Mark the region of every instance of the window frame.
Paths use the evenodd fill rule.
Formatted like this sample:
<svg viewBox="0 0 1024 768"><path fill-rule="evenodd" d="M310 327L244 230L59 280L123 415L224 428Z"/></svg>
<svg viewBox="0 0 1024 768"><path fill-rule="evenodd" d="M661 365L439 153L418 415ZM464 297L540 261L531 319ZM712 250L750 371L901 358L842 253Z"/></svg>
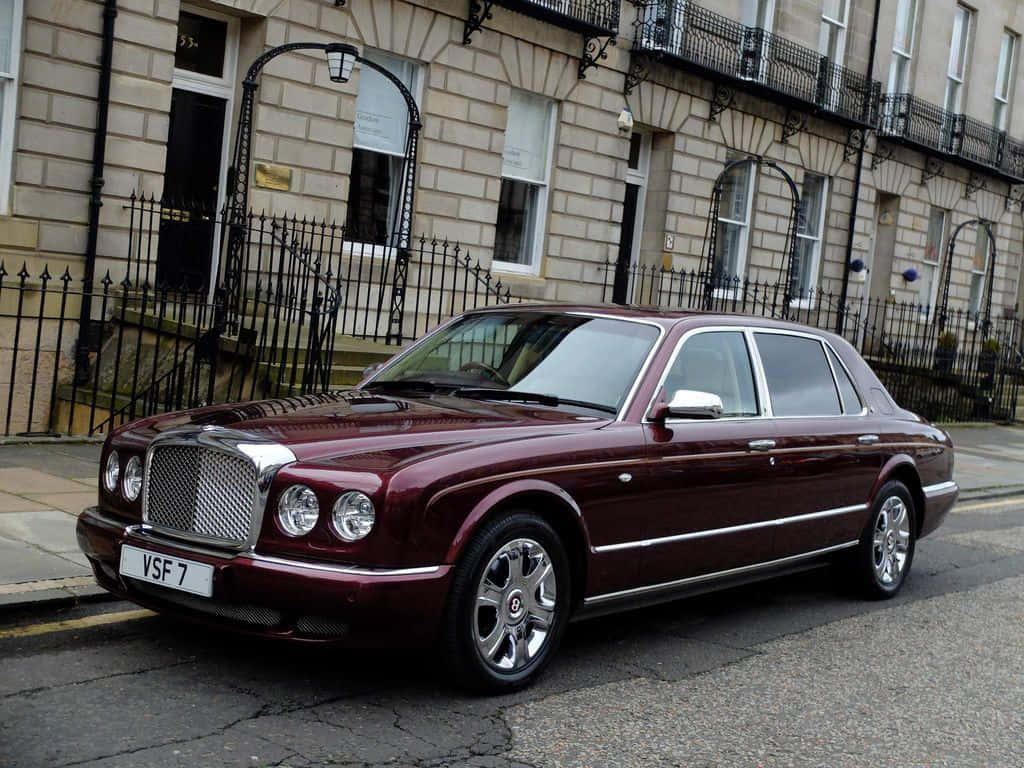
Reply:
<svg viewBox="0 0 1024 768"><path fill-rule="evenodd" d="M932 213L938 211L942 213L943 219L935 261L929 261L927 257L928 251L928 236L926 235L925 249L922 258L922 265L930 267L934 270L934 277L929 294L929 299L926 305L920 302L920 292L918 296L920 317L927 322L934 314L939 284L941 280L941 267L943 258L944 248L953 214L950 209L943 208L932 204L929 209L929 220L928 227L930 235Z"/></svg>
<svg viewBox="0 0 1024 768"><path fill-rule="evenodd" d="M988 227L980 226L977 230L976 238L983 237L985 241L984 256L984 265L982 269L977 269L976 262L979 244L977 238L975 242L975 252L971 262L968 301L968 327L973 328L975 323L975 318L979 318L985 298L985 282L988 275L992 250L994 243L989 243L989 234ZM980 278L980 286L977 293L977 307L975 308L974 284L975 278ZM995 221L988 224L992 228L993 242L995 238Z"/></svg>
<svg viewBox="0 0 1024 768"><path fill-rule="evenodd" d="M974 10L961 3L957 3L954 10L953 33L947 66L946 88L943 106L946 111L952 114L961 114L963 105L965 86L968 76L973 29L975 25ZM954 48L956 27L960 19L964 19L959 48ZM953 73L954 56L955 52L963 57L959 60L961 73L957 75Z"/></svg>
<svg viewBox="0 0 1024 768"><path fill-rule="evenodd" d="M919 12L919 0L905 0L907 12L906 27L909 31L909 46L906 50L897 46L896 31L899 27L900 4L897 8L897 23L894 32L889 73L886 89L888 93L903 93L910 92L911 72L916 44L917 21ZM894 82L897 72L896 68L901 60L903 65L901 82Z"/></svg>
<svg viewBox="0 0 1024 768"><path fill-rule="evenodd" d="M1003 62L1004 45L1009 43L1010 49L1008 59L1005 63L1005 68L997 69L996 80L994 86L994 103L993 126L999 131L1008 133L1012 116L1012 103L1016 79L1014 75L1017 65L1020 36L1008 28L1004 28L997 67ZM1004 93L1000 93L1000 79L1003 79Z"/></svg>
<svg viewBox="0 0 1024 768"><path fill-rule="evenodd" d="M531 257L529 264L522 264L500 260L492 256L491 271L534 276L539 275L544 258L544 244L546 240L548 216L550 201L550 190L559 116L559 102L545 95L522 89L517 89L524 93L545 99L548 103L548 117L549 125L548 144L544 167L544 182L539 184L536 180L500 172L499 181L510 180L537 187L537 209L534 213L534 235L530 251ZM506 133L508 119L506 115Z"/></svg>
<svg viewBox="0 0 1024 768"><path fill-rule="evenodd" d="M866 416L870 411L863 388L846 363L828 339L814 333L787 329L745 325L710 325L686 330L680 336L659 375L642 419L643 424L657 423L649 417L658 403L664 383L684 344L694 335L702 333L730 331L743 333L752 365L755 382L755 392L758 402L759 414L752 416L725 416L715 419L688 419L681 417L667 417L663 423L710 424L721 422L738 422L765 419L787 420L794 419L834 419ZM773 414L765 370L755 338L756 333L786 335L810 339L822 344L822 352L828 365L842 413L833 415L807 416L778 416ZM839 362L850 381L861 404L861 411L847 413L835 369L827 351L832 353Z"/></svg>
<svg viewBox="0 0 1024 768"><path fill-rule="evenodd" d="M750 171L747 186L745 221L741 221L728 218L722 216L722 202L720 198L717 220L718 229L715 246L716 250L721 237L721 224L731 224L741 227L741 235L738 253L736 273L728 279L736 278L741 281L745 279L747 264L749 260L750 236L753 225L754 198L756 193L756 187L758 164L753 157L747 156L745 160ZM713 294L715 298L731 298L736 295L738 289L713 287ZM736 172L743 165L737 164L731 171ZM713 261L718 254L712 254Z"/></svg>
<svg viewBox="0 0 1024 768"><path fill-rule="evenodd" d="M376 244L346 237L342 243L341 252L343 256L360 258L367 256L378 259L389 258L394 255L398 247L394 244ZM388 51L372 47L363 51L363 57L369 51L371 55L376 54L410 63L413 67L413 83L409 89L418 105L422 103L424 90L427 79L427 63ZM356 142L353 119L352 155L357 150L385 155L389 157L403 157L360 146ZM402 180L398 186L404 186L404 180L410 171L408 160L403 167ZM346 223L347 219L349 200L346 200ZM352 167L350 163L349 180L351 185ZM388 233L389 241L395 233ZM355 96L358 104L358 89Z"/></svg>
<svg viewBox="0 0 1024 768"><path fill-rule="evenodd" d="M15 133L17 129L18 106L20 91L20 76L22 59L24 48L22 38L24 15L24 7L23 0L12 0L12 17L10 51L11 70L0 74L3 96L3 107L0 111L0 215L12 215L10 209L12 186L14 182L14 157L16 150Z"/></svg>
<svg viewBox="0 0 1024 768"><path fill-rule="evenodd" d="M825 11L825 3L822 4L821 25L819 40L819 53L823 56L829 57L833 63L841 66L845 65L845 58L851 0L839 0L843 7L843 18L839 19L828 15ZM829 33L832 28L836 29L838 55L832 56L828 50Z"/></svg>
<svg viewBox="0 0 1024 768"><path fill-rule="evenodd" d="M801 186L801 202L805 201L807 197L803 194L808 175L821 179L821 200L817 225L818 233L816 237L801 233L798 219L795 237L798 241L802 239L814 242L813 256L811 272L816 277L820 272L823 255L825 224L831 186L831 178L825 175L808 171L804 176L804 182ZM808 309L814 309L817 295L813 286L807 290L811 295L807 298L792 298L790 304L793 308Z"/></svg>

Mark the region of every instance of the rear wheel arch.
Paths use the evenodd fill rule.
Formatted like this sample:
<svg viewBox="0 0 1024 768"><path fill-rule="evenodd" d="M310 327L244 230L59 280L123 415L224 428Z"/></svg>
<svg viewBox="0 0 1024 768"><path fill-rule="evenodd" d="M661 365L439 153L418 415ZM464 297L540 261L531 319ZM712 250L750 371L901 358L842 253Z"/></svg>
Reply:
<svg viewBox="0 0 1024 768"><path fill-rule="evenodd" d="M914 515L915 535L920 532L923 524L925 504L925 498L921 481L916 468L909 456L895 457L881 474L872 493L872 500L886 482L893 480L901 482L910 492L914 506Z"/></svg>

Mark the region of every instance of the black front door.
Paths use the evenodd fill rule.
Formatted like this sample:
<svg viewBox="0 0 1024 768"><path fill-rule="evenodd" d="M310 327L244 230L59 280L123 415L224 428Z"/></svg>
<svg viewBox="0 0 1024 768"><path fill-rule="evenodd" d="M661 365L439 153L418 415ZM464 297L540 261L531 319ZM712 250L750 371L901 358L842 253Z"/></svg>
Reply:
<svg viewBox="0 0 1024 768"><path fill-rule="evenodd" d="M632 261L640 186L627 183L623 208L623 217L620 232L620 240L616 265L612 301L617 304L627 304L629 300L629 284Z"/></svg>
<svg viewBox="0 0 1024 768"><path fill-rule="evenodd" d="M160 235L157 259L157 284L177 288L185 286L192 290L202 290L208 287L219 191L218 187L222 156L222 144L227 101L221 98L175 88L172 97L164 187L165 208L160 225Z"/></svg>

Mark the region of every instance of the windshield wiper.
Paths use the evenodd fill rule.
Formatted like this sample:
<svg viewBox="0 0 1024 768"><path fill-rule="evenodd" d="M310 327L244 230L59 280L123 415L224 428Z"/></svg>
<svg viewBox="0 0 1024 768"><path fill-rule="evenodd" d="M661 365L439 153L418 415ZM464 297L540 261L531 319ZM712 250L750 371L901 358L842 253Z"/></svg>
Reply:
<svg viewBox="0 0 1024 768"><path fill-rule="evenodd" d="M607 405L585 401L562 398L555 395L489 388L461 388L455 390L452 395L458 397L464 397L474 399L534 403L554 407L561 405L567 405L587 408L617 415L617 409Z"/></svg>

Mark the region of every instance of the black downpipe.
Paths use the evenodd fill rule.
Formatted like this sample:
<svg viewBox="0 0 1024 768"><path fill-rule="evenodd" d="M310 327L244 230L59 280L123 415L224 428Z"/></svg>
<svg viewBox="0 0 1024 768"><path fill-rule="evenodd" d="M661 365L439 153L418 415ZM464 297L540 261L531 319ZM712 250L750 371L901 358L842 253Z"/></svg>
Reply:
<svg viewBox="0 0 1024 768"><path fill-rule="evenodd" d="M848 224L848 232L839 305L837 315L836 333L842 335L844 330L845 318L846 313L845 308L848 294L850 275L850 264L851 260L862 178L865 150L867 142L867 129L865 129L863 139L860 144L856 168L850 214ZM870 41L867 76L870 83L873 78L877 44L879 17L881 0L875 0L872 36Z"/></svg>
<svg viewBox="0 0 1024 768"><path fill-rule="evenodd" d="M97 98L97 115L94 136L93 161L93 171L90 183L89 215L83 286L75 362L75 379L78 384L88 383L88 360L92 293L94 280L101 207L107 133L115 23L117 12L117 0L104 0L103 15L104 19L100 65L100 74Z"/></svg>

